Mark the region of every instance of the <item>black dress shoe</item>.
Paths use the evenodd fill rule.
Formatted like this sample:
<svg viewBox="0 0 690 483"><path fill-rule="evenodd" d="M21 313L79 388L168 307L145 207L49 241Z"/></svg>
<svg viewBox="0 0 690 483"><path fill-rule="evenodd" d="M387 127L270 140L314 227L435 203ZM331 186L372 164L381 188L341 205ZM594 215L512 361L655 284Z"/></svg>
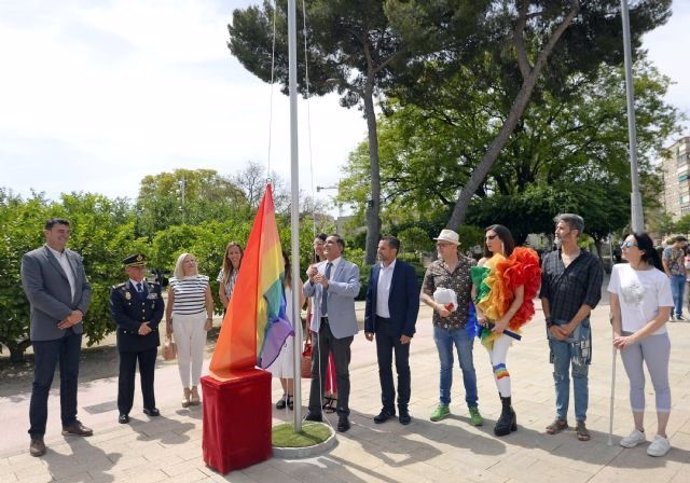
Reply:
<svg viewBox="0 0 690 483"><path fill-rule="evenodd" d="M323 415L310 412L308 412L305 418L306 421L322 422L323 420L322 416Z"/></svg>
<svg viewBox="0 0 690 483"><path fill-rule="evenodd" d="M347 416L339 416L339 421L337 426L337 430L340 432L345 432L349 430L351 426Z"/></svg>
<svg viewBox="0 0 690 483"><path fill-rule="evenodd" d="M43 456L46 452L46 447L43 438L32 438L30 445L30 452L31 456L38 457Z"/></svg>
<svg viewBox="0 0 690 483"><path fill-rule="evenodd" d="M401 412L399 416L399 421L402 425L406 425L410 424L411 420L411 416L410 416L409 412Z"/></svg>
<svg viewBox="0 0 690 483"><path fill-rule="evenodd" d="M128 415L123 413L124 414L120 414L118 420L119 424L128 424L130 420Z"/></svg>
<svg viewBox="0 0 690 483"><path fill-rule="evenodd" d="M148 408L144 408L143 411L147 416L154 417L160 416L160 412L157 408L153 408L149 409Z"/></svg>
<svg viewBox="0 0 690 483"><path fill-rule="evenodd" d="M389 419L395 416L396 415L386 410L382 410L378 415L373 418L373 419L376 424L380 424L385 422Z"/></svg>
<svg viewBox="0 0 690 483"><path fill-rule="evenodd" d="M62 434L65 435L70 434L84 437L93 436L93 430L84 426L80 421L76 420L75 422L67 426L63 426Z"/></svg>

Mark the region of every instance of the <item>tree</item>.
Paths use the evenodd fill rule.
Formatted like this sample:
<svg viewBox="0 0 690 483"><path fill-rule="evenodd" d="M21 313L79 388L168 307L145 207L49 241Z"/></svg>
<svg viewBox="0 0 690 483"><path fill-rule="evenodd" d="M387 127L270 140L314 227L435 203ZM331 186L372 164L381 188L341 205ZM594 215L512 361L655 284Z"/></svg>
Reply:
<svg viewBox="0 0 690 483"><path fill-rule="evenodd" d="M311 94L322 95L334 91L341 95L341 106L348 107L360 106L367 121L370 189L366 212L367 227L366 246L366 259L369 264L374 263L380 230L380 190L378 144L374 99L389 76L392 65L406 55L407 49L390 27L384 8L386 2L379 0L316 0L306 4L306 29L300 33L307 38L306 65L303 49L298 49L298 60L304 68L300 69L299 89L305 94L308 88ZM284 92L288 92L288 46L286 22L286 0L278 0L276 12L268 1L264 1L263 8L250 7L233 11L233 21L229 28L230 38L229 49L247 69L266 82L276 79L283 84ZM275 43L275 73L273 69L273 39L271 35L274 17L277 25ZM305 80L308 65L309 85Z"/></svg>
<svg viewBox="0 0 690 483"><path fill-rule="evenodd" d="M497 75L509 95L502 118L495 119L488 125L498 130L461 190L448 223L449 228L457 228L465 219L470 201L485 180L522 118L532 97L548 93L560 100L571 92L562 89L563 81L576 74L585 79L597 71L601 64L619 65L622 58L622 42L619 0L575 0L563 2L515 0L491 2L486 16L478 19L482 25L471 43L458 43L455 37L460 20L454 8L459 2L444 0L426 2L391 0L391 8L398 12L393 24L406 40L436 45L437 55L422 57L403 74L423 79L412 89L399 89L400 94L412 102L433 102L436 86L443 86L446 80L457 75L459 66L470 66L481 74L477 88L496 89ZM641 0L630 9L633 48L639 48L641 35L666 21L670 13L670 0ZM410 83L400 81L397 85L407 87ZM549 62L549 58L557 58L559 62Z"/></svg>
<svg viewBox="0 0 690 483"><path fill-rule="evenodd" d="M628 206L627 197L619 194L630 192L623 68L603 65L589 79L576 74L563 82L562 89L572 93L562 100L546 93L542 94L542 103L530 105L487 177L480 186L472 203L468 219L481 226L503 220L523 234L552 229L552 216L563 209L555 202L554 185L567 192L577 189L578 184L611 191L611 201ZM391 115L380 120L382 194L387 204L381 218L391 221L405 216L431 218L446 216L452 208L454 198L470 175L472 156L481 152L492 132L484 127L489 118L501 119L500 107L506 99L503 90L495 89L491 95L471 89L466 83L482 82L463 75L444 86L444 95L449 100L464 91L463 101L458 105L404 106L391 102ZM652 163L664 140L677 131L681 117L676 109L663 101L671 81L641 57L634 66L639 163L645 206L654 207L660 189L657 171ZM351 154L341 185L340 200L362 206L362 177L367 170L360 148ZM620 221L628 223L624 212ZM525 219L520 213L530 214Z"/></svg>
<svg viewBox="0 0 690 483"><path fill-rule="evenodd" d="M220 220L231 219L238 216L238 207L245 206L246 202L242 190L229 179L218 174L215 170L203 169L194 170L178 169L173 172L165 172L144 177L141 182L136 208L139 216L137 225L139 233L152 238L156 232L164 230L168 226L187 223L193 225L209 220Z"/></svg>
<svg viewBox="0 0 690 483"><path fill-rule="evenodd" d="M266 184L270 181L273 187L274 201L276 212L287 211L290 199L290 191L285 182L275 171L267 174L267 168L256 162L250 161L243 169L232 177L233 183L242 190L246 199L246 214L250 215L255 212L265 191Z"/></svg>
<svg viewBox="0 0 690 483"><path fill-rule="evenodd" d="M23 254L41 245L42 238L40 229L48 218L47 209L47 202L43 195L34 193L26 201L5 188L0 188L0 223L3 227L3 243L0 243L0 316L4 322L0 326L0 344L4 344L9 349L11 361L20 361L31 342L28 336L29 322L29 304L23 292L20 274L21 259Z"/></svg>
<svg viewBox="0 0 690 483"><path fill-rule="evenodd" d="M126 255L145 247L145 241L136 239L134 229L134 214L122 212L123 200L110 200L101 195L75 193L62 195L60 202L50 202L40 194L34 194L26 200L0 188L0 218L4 231L4 239L0 248L0 316L5 322L0 325L0 342L9 348L12 361L19 361L30 344L29 333L29 305L22 288L20 276L20 265L23 254L38 247L43 243L42 228L47 218L57 216L67 218L70 222L72 235L67 246L83 255L86 273L92 288L92 300L84 320L84 332L89 346L101 341L114 327L110 321L108 297L111 286L122 279L122 260Z"/></svg>

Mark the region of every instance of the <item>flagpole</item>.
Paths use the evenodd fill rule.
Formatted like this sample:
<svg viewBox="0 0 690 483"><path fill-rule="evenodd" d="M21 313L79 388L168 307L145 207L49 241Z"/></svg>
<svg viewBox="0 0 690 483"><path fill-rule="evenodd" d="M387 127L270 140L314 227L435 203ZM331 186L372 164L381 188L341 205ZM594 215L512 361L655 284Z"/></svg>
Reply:
<svg viewBox="0 0 690 483"><path fill-rule="evenodd" d="M302 337L300 295L302 288L300 283L299 218L299 176L297 123L297 43L296 10L295 0L288 0L288 37L289 59L290 139L291 178L291 219L292 295L293 299L291 319L294 327L294 358L293 362L294 388L294 432L302 431L301 372Z"/></svg>

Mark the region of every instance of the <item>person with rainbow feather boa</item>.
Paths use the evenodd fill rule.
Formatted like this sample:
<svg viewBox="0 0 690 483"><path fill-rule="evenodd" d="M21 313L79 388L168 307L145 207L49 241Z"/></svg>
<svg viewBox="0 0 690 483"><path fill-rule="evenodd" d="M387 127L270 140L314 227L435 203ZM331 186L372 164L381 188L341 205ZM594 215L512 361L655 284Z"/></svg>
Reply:
<svg viewBox="0 0 690 483"><path fill-rule="evenodd" d="M511 232L503 225L495 224L486 228L484 255L476 267L471 268L473 286L472 295L475 305L477 324L477 335L488 351L502 405L502 412L494 428L494 435L503 436L517 430L516 415L512 407L511 380L506 364L507 353L513 339L519 339L519 329L530 320L535 312L533 301L539 289L541 274L538 255L534 250L524 247L516 247Z"/></svg>

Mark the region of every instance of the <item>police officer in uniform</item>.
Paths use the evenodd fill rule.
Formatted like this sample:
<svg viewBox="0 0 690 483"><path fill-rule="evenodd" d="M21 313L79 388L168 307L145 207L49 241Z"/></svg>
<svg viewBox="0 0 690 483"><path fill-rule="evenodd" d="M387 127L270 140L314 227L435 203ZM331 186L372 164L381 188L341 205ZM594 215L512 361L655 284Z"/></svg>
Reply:
<svg viewBox="0 0 690 483"><path fill-rule="evenodd" d="M111 314L117 325L117 343L120 359L118 394L119 424L129 423L129 413L133 405L136 365L138 360L145 414L149 416L159 416L161 412L155 407L154 384L154 372L159 340L158 326L164 314L164 302L161 295L161 286L157 283L150 283L145 280L145 257L140 254L134 254L123 260L125 273L129 276L129 281L112 287L110 297Z"/></svg>

